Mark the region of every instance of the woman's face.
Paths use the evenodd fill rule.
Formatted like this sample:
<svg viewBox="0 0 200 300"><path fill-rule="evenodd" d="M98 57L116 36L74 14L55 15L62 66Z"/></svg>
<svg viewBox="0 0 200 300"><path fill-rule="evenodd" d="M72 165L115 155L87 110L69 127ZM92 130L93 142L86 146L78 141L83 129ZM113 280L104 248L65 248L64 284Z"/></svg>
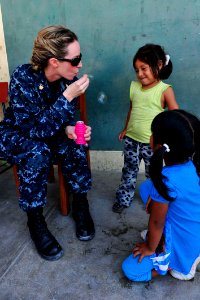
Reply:
<svg viewBox="0 0 200 300"><path fill-rule="evenodd" d="M77 66L71 66L73 65L69 62L65 61L59 61L58 59L58 63L57 74L60 78L64 78L69 80L73 80L74 77L78 75L79 70L82 66L82 64L81 60ZM80 55L80 45L78 41L75 41L68 45L67 50L68 54L66 54L63 58L72 60Z"/></svg>

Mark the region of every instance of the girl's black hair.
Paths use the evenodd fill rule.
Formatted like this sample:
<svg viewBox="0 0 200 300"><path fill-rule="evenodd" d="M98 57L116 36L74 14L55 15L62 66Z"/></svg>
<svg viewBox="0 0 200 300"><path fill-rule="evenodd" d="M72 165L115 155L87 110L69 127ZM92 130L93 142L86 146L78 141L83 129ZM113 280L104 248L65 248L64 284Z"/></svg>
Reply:
<svg viewBox="0 0 200 300"><path fill-rule="evenodd" d="M140 48L139 48L133 59L133 66L135 69L135 64L137 59L149 65L150 66L155 77L155 78L163 80L167 79L171 75L173 68L173 66L171 60L166 64L167 61L166 56L164 49L159 45L151 44L147 44ZM162 67L160 70L159 67L159 62L162 62Z"/></svg>
<svg viewBox="0 0 200 300"><path fill-rule="evenodd" d="M190 123L190 124L192 127L194 135L194 144L195 150L193 154L192 159L197 171L198 176L200 177L200 120L194 115L186 111L180 109L178 110L174 110L186 117Z"/></svg>
<svg viewBox="0 0 200 300"><path fill-rule="evenodd" d="M153 136L153 141L154 145L161 145L154 153L151 159L150 164L150 171L149 169L150 176L159 194L169 201L173 200L173 198L169 196L169 191L167 187L164 182L166 178L162 173L163 165L163 160L171 164L177 164L192 159L197 171L198 176L200 176L200 121L197 117L190 113L183 110L177 109L178 110L165 111L157 115L154 119L152 123L151 128ZM170 150L168 153L164 144L167 144Z"/></svg>

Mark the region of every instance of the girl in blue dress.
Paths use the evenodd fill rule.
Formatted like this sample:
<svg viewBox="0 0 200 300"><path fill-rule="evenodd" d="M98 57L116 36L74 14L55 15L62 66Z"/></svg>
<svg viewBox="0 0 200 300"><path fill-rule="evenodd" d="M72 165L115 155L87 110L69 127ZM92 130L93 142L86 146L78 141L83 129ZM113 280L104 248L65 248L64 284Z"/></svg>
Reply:
<svg viewBox="0 0 200 300"><path fill-rule="evenodd" d="M189 280L194 277L197 265L200 261L200 180L200 122L198 118L188 112L181 110L174 110L160 113L154 119L151 126L152 132L150 143L154 153L151 160L150 167L150 174L151 180L147 180L140 186L140 193L148 214L150 214L147 234L144 242L138 244L134 247L133 252L122 264L122 269L126 277L133 281L149 281L154 277L160 275L166 275L168 270L173 277L182 280ZM163 168L163 161L165 165Z"/></svg>

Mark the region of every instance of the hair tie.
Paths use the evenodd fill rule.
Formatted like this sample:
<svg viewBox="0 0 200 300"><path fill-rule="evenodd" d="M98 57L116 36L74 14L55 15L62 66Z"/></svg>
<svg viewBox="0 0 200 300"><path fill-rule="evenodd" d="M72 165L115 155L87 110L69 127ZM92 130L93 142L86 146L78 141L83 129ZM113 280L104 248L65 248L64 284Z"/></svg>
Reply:
<svg viewBox="0 0 200 300"><path fill-rule="evenodd" d="M171 57L167 54L165 55L166 59L165 66L167 66L169 62L170 58Z"/></svg>
<svg viewBox="0 0 200 300"><path fill-rule="evenodd" d="M167 144L163 144L163 147L165 147L165 152L170 152L170 149L168 145Z"/></svg>

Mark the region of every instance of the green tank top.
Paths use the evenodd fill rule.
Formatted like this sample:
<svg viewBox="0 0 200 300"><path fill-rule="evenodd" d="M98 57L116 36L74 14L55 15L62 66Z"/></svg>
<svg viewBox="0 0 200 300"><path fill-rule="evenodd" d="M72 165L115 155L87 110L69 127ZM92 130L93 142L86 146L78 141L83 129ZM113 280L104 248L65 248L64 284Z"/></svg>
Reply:
<svg viewBox="0 0 200 300"><path fill-rule="evenodd" d="M141 83L137 81L132 81L130 87L130 99L132 103L132 108L130 118L127 129L126 136L127 136L139 142L146 143L150 143L151 129L151 123L155 116L164 110L161 106L161 97L163 93L167 88L172 85L166 84L161 81L155 86L147 90L143 89Z"/></svg>

